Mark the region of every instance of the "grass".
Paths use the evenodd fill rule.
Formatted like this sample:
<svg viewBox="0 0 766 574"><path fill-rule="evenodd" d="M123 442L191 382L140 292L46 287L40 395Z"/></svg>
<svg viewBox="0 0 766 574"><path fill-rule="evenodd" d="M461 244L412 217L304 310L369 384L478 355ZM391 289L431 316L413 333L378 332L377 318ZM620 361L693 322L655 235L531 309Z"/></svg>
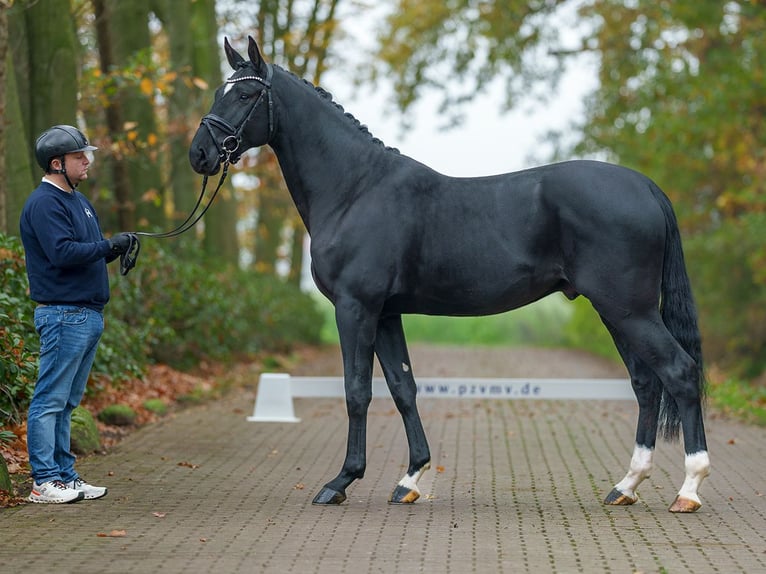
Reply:
<svg viewBox="0 0 766 574"><path fill-rule="evenodd" d="M570 318L571 308L563 297L552 296L530 305L504 314L481 317L443 317L419 315L407 315L402 319L408 343L425 342L437 344L491 346L542 346L547 347L566 346L565 327ZM322 297L319 304L323 312L324 322L321 332L321 338L324 343L339 343L332 305Z"/></svg>
<svg viewBox="0 0 766 574"><path fill-rule="evenodd" d="M739 420L766 427L766 386L752 382L744 381L732 378L726 378L720 381L711 381L709 388L709 398L711 406L720 411Z"/></svg>

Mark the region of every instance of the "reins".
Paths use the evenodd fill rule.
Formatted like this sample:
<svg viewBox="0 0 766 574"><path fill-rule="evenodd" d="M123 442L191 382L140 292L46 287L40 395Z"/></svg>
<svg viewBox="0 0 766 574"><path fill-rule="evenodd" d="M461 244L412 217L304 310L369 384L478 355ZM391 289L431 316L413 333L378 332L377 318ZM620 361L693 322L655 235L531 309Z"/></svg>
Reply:
<svg viewBox="0 0 766 574"><path fill-rule="evenodd" d="M125 276L135 267L140 250L140 245L139 236L157 238L170 238L178 236L193 228L209 209L227 177L229 165L232 164L228 156L223 163L223 168L221 176L217 185L209 200L200 213L196 213L202 204L205 195L208 179L208 175L204 176L202 189L195 205L185 221L172 230L164 232L145 232L137 231L128 233L130 240L130 244L126 252L120 256L120 271L121 275Z"/></svg>
<svg viewBox="0 0 766 574"><path fill-rule="evenodd" d="M217 148L219 160L223 164L222 173L215 190L201 212L197 213L205 195L208 179L208 175L204 176L202 189L194 207L185 221L172 230L164 232L129 232L130 244L126 252L120 256L120 272L124 277L135 267L140 250L139 236L157 238L170 238L178 236L193 228L209 209L227 177L229 166L238 161L239 157L233 157L239 148L242 140L241 136L244 129L258 107L266 97L268 108L269 131L267 143L271 141L274 134L273 103L271 92L271 78L273 74L273 69L270 63L266 79L251 75L227 79L225 83L230 84L242 81L253 80L257 81L264 86L256 100L241 123L236 127L232 126L228 121L215 114L210 113L202 118L201 125L205 126ZM226 136L219 142L213 128L223 132Z"/></svg>

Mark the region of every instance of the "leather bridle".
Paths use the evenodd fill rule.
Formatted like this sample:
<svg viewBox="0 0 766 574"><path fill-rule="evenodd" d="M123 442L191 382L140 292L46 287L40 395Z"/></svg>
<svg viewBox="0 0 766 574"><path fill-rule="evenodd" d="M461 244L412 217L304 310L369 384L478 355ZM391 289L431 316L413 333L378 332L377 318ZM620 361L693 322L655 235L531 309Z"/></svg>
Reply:
<svg viewBox="0 0 766 574"><path fill-rule="evenodd" d="M237 77L231 77L224 83L232 84L244 81L258 81L263 87L259 94L241 123L236 127L220 116L210 113L202 118L201 125L205 126L218 151L218 157L221 162L237 163L239 156L233 156L238 151L241 144L243 130L261 104L266 100L268 108L268 140L264 143L269 143L273 137L274 133L273 100L271 92L271 79L273 75L273 68L271 64L267 64L267 75L265 79L256 75L248 75ZM216 136L216 130L226 135L221 141Z"/></svg>

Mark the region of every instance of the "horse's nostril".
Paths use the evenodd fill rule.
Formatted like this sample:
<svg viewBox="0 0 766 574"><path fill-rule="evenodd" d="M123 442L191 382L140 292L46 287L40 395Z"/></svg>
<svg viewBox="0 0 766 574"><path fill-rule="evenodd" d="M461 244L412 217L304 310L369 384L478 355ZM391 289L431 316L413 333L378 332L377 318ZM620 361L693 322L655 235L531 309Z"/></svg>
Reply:
<svg viewBox="0 0 766 574"><path fill-rule="evenodd" d="M195 146L190 149L189 157L192 168L199 173L207 171L208 167L208 162L207 155L204 149L200 146Z"/></svg>

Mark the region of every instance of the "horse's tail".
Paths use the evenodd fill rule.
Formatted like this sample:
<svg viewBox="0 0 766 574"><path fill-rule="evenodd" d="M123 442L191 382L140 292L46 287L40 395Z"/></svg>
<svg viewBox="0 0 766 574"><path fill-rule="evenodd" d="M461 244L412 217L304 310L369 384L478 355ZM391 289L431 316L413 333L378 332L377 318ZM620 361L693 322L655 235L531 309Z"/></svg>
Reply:
<svg viewBox="0 0 766 574"><path fill-rule="evenodd" d="M666 327L686 352L697 364L697 383L701 400L705 398L706 390L700 333L697 321L697 313L686 268L677 219L669 199L656 185L652 185L652 191L663 211L666 223L666 234L660 303L662 319ZM679 437L680 417L677 404L667 390L663 388L659 414L659 431L666 440L675 440Z"/></svg>

